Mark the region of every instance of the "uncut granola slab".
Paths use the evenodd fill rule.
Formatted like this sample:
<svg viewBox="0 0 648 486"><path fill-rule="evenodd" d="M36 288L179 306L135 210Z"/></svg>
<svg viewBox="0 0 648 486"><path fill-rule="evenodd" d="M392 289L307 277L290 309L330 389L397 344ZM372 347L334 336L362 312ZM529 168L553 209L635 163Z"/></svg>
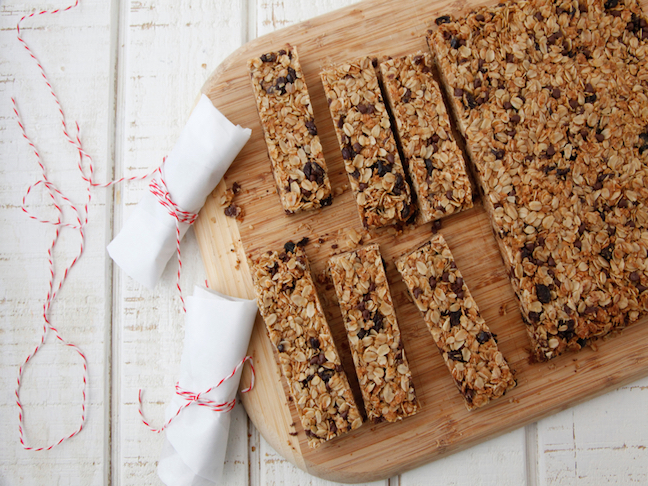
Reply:
<svg viewBox="0 0 648 486"><path fill-rule="evenodd" d="M521 308L536 359L547 360L633 322L648 309L648 186L648 35L648 23L636 1L592 0L547 2L532 0L481 8L455 21L447 15L436 19L438 26L428 37L463 134L485 196L484 202Z"/></svg>
<svg viewBox="0 0 648 486"><path fill-rule="evenodd" d="M402 346L400 333L378 244L374 244L331 258L329 262L329 266L345 325L368 418L377 422L385 421L393 422L416 413L419 409L408 363Z"/></svg>
<svg viewBox="0 0 648 486"><path fill-rule="evenodd" d="M350 184L355 196L363 226L367 228L376 228L408 221L414 214L409 187L398 152L390 121L381 93L376 72L369 56L356 61L331 67L322 71L321 76Z"/></svg>
<svg viewBox="0 0 648 486"><path fill-rule="evenodd" d="M264 319L269 336L278 354L282 371L297 409L303 427L307 435L309 447L316 448L323 442L350 430L360 427L362 420L351 390L318 298L303 249L289 242L282 252L273 251L265 253L255 261L251 267L255 292L260 312Z"/></svg>
<svg viewBox="0 0 648 486"><path fill-rule="evenodd" d="M381 62L380 67L387 98L395 121L402 149L416 195L422 221L429 222L472 207L472 191L462 152L454 139L440 89L432 74L432 60L429 54L418 53Z"/></svg>
<svg viewBox="0 0 648 486"><path fill-rule="evenodd" d="M278 193L285 212L289 214L329 206L332 202L331 187L323 154L315 123L310 99L296 48L289 46L276 52L270 52L249 60L248 65L258 112L272 165Z"/></svg>
<svg viewBox="0 0 648 486"><path fill-rule="evenodd" d="M450 250L441 234L436 234L430 242L397 260L396 265L415 303L424 316L425 321L451 374L465 401L466 407L471 410L485 405L491 400L499 397L516 385L513 375L497 344L493 335L480 314L478 307L457 268Z"/></svg>

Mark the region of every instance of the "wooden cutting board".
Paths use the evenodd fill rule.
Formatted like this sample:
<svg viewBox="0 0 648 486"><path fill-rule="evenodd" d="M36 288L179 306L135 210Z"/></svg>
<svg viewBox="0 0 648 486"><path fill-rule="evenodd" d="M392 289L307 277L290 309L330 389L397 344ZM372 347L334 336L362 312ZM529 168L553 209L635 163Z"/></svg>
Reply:
<svg viewBox="0 0 648 486"><path fill-rule="evenodd" d="M430 0L370 0L284 29L245 44L222 63L211 76L202 90L231 121L253 129L252 137L203 208L195 228L211 287L234 296L254 298L246 256L281 247L287 241L310 237L306 250L315 276L323 273L329 256L346 248L345 229L363 230L346 175L319 76L321 66L366 55L402 55L426 49L425 34L436 17L469 8L464 1ZM254 390L242 398L246 411L261 434L284 457L311 474L334 481L365 482L387 478L507 432L648 375L648 326L646 317L618 335L578 353L570 353L546 363L530 364L528 360L529 341L483 206L478 198L473 209L444 219L441 229L486 321L498 337L500 348L516 373L518 388L483 409L468 412L415 305L411 302L393 262L396 257L430 239L431 224L410 228L400 234L389 228L363 234L363 243L378 242L386 262L388 277L417 394L423 407L420 413L399 423L366 424L353 432L332 440L314 451L309 449L261 319L257 319L249 350L255 361L256 383ZM278 199L246 67L246 60L288 43L297 46L312 100L317 125L336 195L332 206L316 212L285 216ZM345 368L361 404L349 348L332 286L324 283L318 289ZM224 216L220 200L223 191L237 181L243 189L234 201L246 211L242 223ZM488 2L471 2L471 7Z"/></svg>

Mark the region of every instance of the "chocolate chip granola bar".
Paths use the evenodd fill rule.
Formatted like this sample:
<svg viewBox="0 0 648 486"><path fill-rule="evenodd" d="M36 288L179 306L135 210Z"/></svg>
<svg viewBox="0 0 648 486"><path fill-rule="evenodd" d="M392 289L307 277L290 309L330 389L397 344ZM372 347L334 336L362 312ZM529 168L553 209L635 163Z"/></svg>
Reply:
<svg viewBox="0 0 648 486"><path fill-rule="evenodd" d="M636 0L590 0L547 2L532 0L481 8L455 21L447 15L437 19L438 27L428 36L472 160L477 168L486 207L526 323L536 359L547 360L569 349L579 349L590 340L626 326L648 310L648 185L648 24Z"/></svg>
<svg viewBox="0 0 648 486"><path fill-rule="evenodd" d="M432 60L430 54L419 53L400 58L390 59L379 63L386 94L396 125L402 149L416 195L422 221L429 222L450 214L472 207L472 191L462 152L454 139L440 89L432 74Z"/></svg>
<svg viewBox="0 0 648 486"><path fill-rule="evenodd" d="M249 60L248 64L258 112L261 121L279 195L285 212L292 213L328 206L332 203L332 193L322 149L314 119L311 103L303 73L301 69L296 48L289 46L276 52L270 52Z"/></svg>
<svg viewBox="0 0 648 486"><path fill-rule="evenodd" d="M490 400L497 398L515 386L516 382L507 363L499 349L493 335L480 314L478 307L464 281L461 273L457 268L450 250L441 234L437 234L427 244L397 260L396 265L417 307L424 314L424 319L455 382L465 400L466 407L470 410L486 405Z"/></svg>
<svg viewBox="0 0 648 486"><path fill-rule="evenodd" d="M400 333L381 256L377 243L354 251L335 256L328 262L343 317L358 377L368 419L393 422L416 413L419 409L408 363L402 346Z"/></svg>
<svg viewBox="0 0 648 486"><path fill-rule="evenodd" d="M407 221L414 215L410 191L400 159L388 114L381 93L376 72L369 56L356 61L331 67L322 71L321 76L350 184L355 195L363 225L367 228L376 228Z"/></svg>
<svg viewBox="0 0 648 486"><path fill-rule="evenodd" d="M252 264L252 272L254 287L260 312L264 319L269 336L278 354L282 371L287 382L311 449L343 433L361 426L362 418L357 407L318 298L303 248L288 242L283 252L272 251L265 253Z"/></svg>

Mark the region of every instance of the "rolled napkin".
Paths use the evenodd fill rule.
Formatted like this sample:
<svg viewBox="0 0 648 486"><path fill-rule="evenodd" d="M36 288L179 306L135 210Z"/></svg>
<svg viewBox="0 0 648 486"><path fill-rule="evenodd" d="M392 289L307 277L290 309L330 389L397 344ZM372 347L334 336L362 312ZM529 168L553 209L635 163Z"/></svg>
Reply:
<svg viewBox="0 0 648 486"><path fill-rule="evenodd" d="M256 301L234 298L200 287L195 287L194 295L187 298L186 324L184 350L181 360L181 370L178 388L198 394L214 387L224 378L230 375L245 358L257 310ZM188 406L186 399L176 394L166 411L166 421L173 419L166 429L166 437L158 467L158 475L167 486L212 486L218 483L222 474L231 418L228 412L217 412L195 403ZM206 399L219 404L229 403L234 399L240 382L241 366L233 376L208 393L201 395L201 399Z"/></svg>
<svg viewBox="0 0 648 486"><path fill-rule="evenodd" d="M203 206L206 198L219 182L250 136L251 130L233 124L215 108L209 99L203 94L183 130L175 146L163 165L162 170L156 177L160 186L165 186L175 206L187 213L197 213ZM150 190L145 195L134 210L115 239L107 247L110 256L124 272L137 281L150 289L154 288L167 263L176 250L176 219ZM180 238L184 235L191 224L179 222Z"/></svg>

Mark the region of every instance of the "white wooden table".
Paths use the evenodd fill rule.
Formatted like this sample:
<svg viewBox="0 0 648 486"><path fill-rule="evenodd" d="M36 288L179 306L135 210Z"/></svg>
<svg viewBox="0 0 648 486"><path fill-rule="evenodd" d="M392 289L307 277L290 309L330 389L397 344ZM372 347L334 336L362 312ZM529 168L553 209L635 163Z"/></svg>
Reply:
<svg viewBox="0 0 648 486"><path fill-rule="evenodd" d="M92 192L85 252L53 306L50 319L66 339L79 345L88 357L89 376L87 422L81 434L48 452L24 451L18 441L18 415L14 394L18 367L37 344L42 327L42 307L48 283L47 249L55 229L30 221L20 208L24 191L40 175L36 159L23 137L13 114L11 98L15 96L28 132L41 152L49 177L77 203L84 199L84 188L78 173L74 148L62 138L59 114L34 62L16 39L16 23L25 14L69 5L56 0L42 2L7 0L0 4L0 429L0 486L54 484L77 485L161 485L155 470L163 439L140 423L137 408L138 388L145 388L145 410L153 422L160 425L177 377L184 332L183 315L175 287L175 264L170 264L154 292L141 287L113 266L104 249L147 188L141 181ZM157 166L176 140L203 82L227 55L254 37L349 4L355 0L225 0L206 2L183 0L83 0L78 7L62 14L37 16L22 24L23 36L41 60L71 123L78 120L85 149L93 156L97 181L144 173ZM648 484L648 378L463 452L393 478L379 484L558 485ZM21 394L25 408L26 440L35 446L48 444L77 427L80 411L82 367L76 354L55 343L52 335L27 369ZM278 456L259 435L240 406L235 407L223 485L320 485L332 484L307 475ZM183 241L183 286L189 294L193 285L204 282L205 274L192 230ZM63 231L55 258L61 266L73 257L77 243L75 233ZM29 208L44 215L53 214L43 191L36 191L29 199Z"/></svg>

